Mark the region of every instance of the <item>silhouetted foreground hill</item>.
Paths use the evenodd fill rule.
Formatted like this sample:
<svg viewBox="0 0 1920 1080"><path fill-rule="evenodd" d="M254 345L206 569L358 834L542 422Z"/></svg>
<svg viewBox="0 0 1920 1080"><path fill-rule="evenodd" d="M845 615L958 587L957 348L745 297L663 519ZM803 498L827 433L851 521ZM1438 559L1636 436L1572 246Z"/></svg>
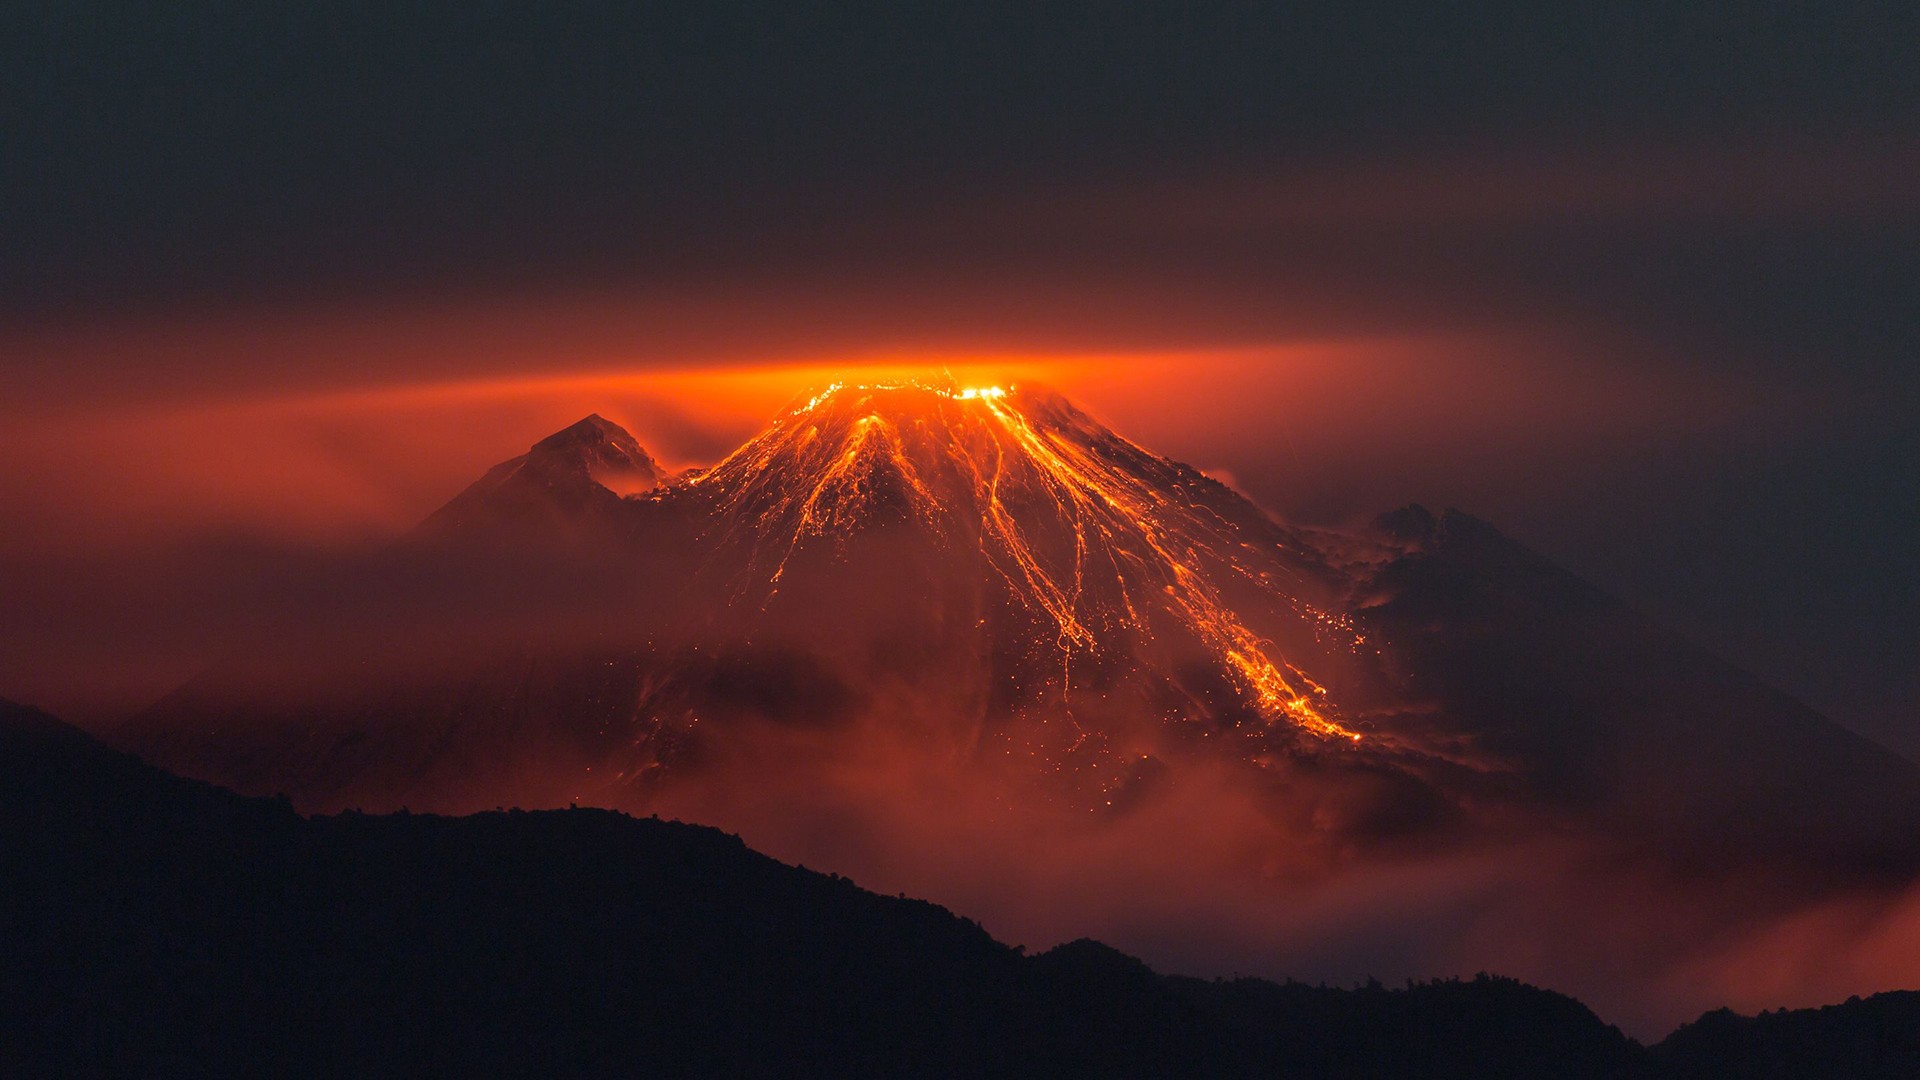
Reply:
<svg viewBox="0 0 1920 1080"><path fill-rule="evenodd" d="M1537 1077L1920 1075L1920 1005L1911 994L1750 1020L1712 1013L1649 1053L1565 997L1499 978L1360 990L1168 978L1100 944L1080 941L1031 958L992 940L978 925L924 902L875 896L840 878L783 865L714 830L599 811L501 812L457 818L406 815L299 818L284 801L246 798L146 766L35 710L0 704L0 1075L1058 1076Z"/></svg>
<svg viewBox="0 0 1920 1080"><path fill-rule="evenodd" d="M1743 1080L1790 1080L1807 1077L1920 1078L1920 992L1900 990L1815 1009L1783 1010L1754 1017L1740 1016L1722 1008L1680 1028L1651 1051L1666 1075L1685 1077L1737 1077Z"/></svg>

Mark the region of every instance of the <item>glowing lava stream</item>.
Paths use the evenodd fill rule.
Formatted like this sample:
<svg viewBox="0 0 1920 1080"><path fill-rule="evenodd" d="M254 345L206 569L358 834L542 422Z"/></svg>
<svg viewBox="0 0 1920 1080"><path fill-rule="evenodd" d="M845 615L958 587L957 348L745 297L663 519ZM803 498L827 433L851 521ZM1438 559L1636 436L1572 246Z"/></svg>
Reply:
<svg viewBox="0 0 1920 1080"><path fill-rule="evenodd" d="M1125 625L1143 633L1150 631L1129 576L1165 594L1167 606L1251 695L1259 713L1270 723L1282 720L1319 737L1357 742L1361 736L1327 716L1326 691L1297 668L1270 659L1266 642L1235 616L1206 577L1189 567L1196 537L1209 554L1256 580L1225 545L1207 542L1219 530L1095 449L1098 442L1158 465L1172 466L1062 407L1050 424L1038 426L1028 417L1029 399L997 386L960 388L911 383L856 385L835 383L789 411L760 435L685 485L719 492L722 519L749 522L781 548L764 580L776 592L794 553L807 537L839 535L861 523L877 497L879 469L896 478L912 514L940 533L957 509L939 496L940 478L922 470L950 470L978 502L981 550L1014 594L1053 622L1066 674L1076 652L1096 652L1102 640L1081 613L1095 541L1118 584ZM1051 570L1029 541L1003 495L1009 483L1025 494L1037 488L1072 530L1071 575ZM803 461L807 483L793 484L793 471L775 465ZM928 426L939 431L929 450ZM888 408L873 404L883 394Z"/></svg>

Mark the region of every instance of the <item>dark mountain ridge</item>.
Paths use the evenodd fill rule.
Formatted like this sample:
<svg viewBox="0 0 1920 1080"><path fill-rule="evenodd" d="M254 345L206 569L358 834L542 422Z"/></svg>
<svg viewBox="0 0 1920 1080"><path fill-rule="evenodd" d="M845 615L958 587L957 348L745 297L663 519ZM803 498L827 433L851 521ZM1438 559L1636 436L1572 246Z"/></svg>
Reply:
<svg viewBox="0 0 1920 1080"><path fill-rule="evenodd" d="M844 879L779 864L714 830L599 811L491 812L458 819L402 813L303 818L281 799L247 798L156 770L28 707L0 706L0 1065L11 1075L1005 1076L1569 1077L1907 1077L1920 1070L1920 1003L1898 994L1749 1020L1713 1013L1646 1052L1570 999L1499 978L1351 989L1169 978L1092 941L1028 957L935 905L871 895Z"/></svg>

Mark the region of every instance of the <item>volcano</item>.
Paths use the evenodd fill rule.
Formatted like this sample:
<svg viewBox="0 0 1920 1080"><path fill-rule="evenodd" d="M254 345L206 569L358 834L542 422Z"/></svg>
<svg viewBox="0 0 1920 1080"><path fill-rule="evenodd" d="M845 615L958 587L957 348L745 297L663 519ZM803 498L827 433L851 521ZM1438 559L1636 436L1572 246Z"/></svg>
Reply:
<svg viewBox="0 0 1920 1080"><path fill-rule="evenodd" d="M433 660L419 661L421 640L332 643L289 690L286 656L233 658L159 703L121 732L121 743L171 769L253 793L284 792L302 807L469 809L582 802L646 810L684 785L743 766L792 774L880 743L978 774L1012 794L1100 817L1127 814L1184 771L1229 769L1333 851L1556 827L1588 831L1683 862L1753 860L1871 876L1920 870L1920 769L1715 659L1468 515L1405 508L1347 533L1287 526L1203 472L1141 449L1044 388L837 384L798 401L713 467L669 479L625 430L592 416L492 470L389 554L388 579L430 580L456 594L511 597L481 614L414 595Z"/></svg>

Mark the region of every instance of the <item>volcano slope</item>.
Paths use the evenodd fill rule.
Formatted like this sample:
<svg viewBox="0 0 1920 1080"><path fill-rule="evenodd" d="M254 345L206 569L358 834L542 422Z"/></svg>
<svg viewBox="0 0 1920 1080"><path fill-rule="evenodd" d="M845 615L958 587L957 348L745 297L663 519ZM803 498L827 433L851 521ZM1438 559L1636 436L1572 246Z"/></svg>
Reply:
<svg viewBox="0 0 1920 1080"><path fill-rule="evenodd" d="M1704 653L1472 517L1407 508L1349 533L1289 527L1203 473L1137 447L1050 391L903 384L831 387L795 403L714 467L666 480L627 433L593 417L495 470L391 550L322 590L326 609L298 634L272 632L127 724L116 742L172 770L253 794L286 793L302 811L606 806L721 824L773 852L979 911L1024 937L1102 933L1161 962L1239 971L1248 925L1319 919L1352 931L1344 903L1413 940L1532 936L1547 948L1583 941L1576 969L1720 946L1765 920L1845 892L1900 889L1920 867L1920 769ZM1543 959L1415 947L1368 966L1314 938L1322 966L1286 974L1436 973L1493 965L1599 997L1648 976L1639 966L1582 985ZM1415 862L1424 876L1373 878L1371 898L1314 907L1287 889ZM1730 998L1714 984L1652 1016L1659 1023ZM1211 947L1168 946L1150 924L1218 932ZM1271 955L1299 959L1299 939L1281 934ZM1487 914L1492 894L1530 897Z"/></svg>

